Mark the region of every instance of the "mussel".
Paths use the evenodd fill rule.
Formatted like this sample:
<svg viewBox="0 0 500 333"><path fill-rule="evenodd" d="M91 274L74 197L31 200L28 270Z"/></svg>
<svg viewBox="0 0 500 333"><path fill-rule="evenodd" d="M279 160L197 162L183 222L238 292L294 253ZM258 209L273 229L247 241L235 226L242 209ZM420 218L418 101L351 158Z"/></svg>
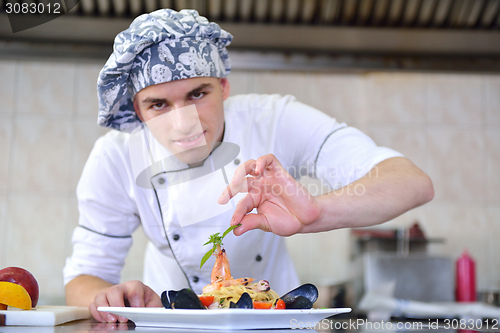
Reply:
<svg viewBox="0 0 500 333"><path fill-rule="evenodd" d="M231 301L230 304L230 308L250 309L253 309L253 302L251 296L246 292L240 296L239 300L235 303Z"/></svg>
<svg viewBox="0 0 500 333"><path fill-rule="evenodd" d="M280 297L285 303L287 309L310 309L318 298L319 293L317 288L312 284L308 283L300 286L292 290L284 295Z"/></svg>
<svg viewBox="0 0 500 333"><path fill-rule="evenodd" d="M201 302L198 296L190 289L186 288L177 291L172 290L164 291L161 295L161 301L165 308L180 309L205 309L205 306Z"/></svg>

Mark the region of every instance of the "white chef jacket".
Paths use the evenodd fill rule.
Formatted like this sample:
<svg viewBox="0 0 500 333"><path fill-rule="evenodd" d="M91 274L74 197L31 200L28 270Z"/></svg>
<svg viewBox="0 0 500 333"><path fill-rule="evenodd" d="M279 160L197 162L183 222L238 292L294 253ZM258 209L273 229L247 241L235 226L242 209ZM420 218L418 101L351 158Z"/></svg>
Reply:
<svg viewBox="0 0 500 333"><path fill-rule="evenodd" d="M188 166L180 162L165 167L150 174L151 189L137 186L136 155L131 156L131 134L113 130L97 140L83 171L77 190L80 214L79 224L73 235L73 254L67 259L64 271L65 284L81 274L93 275L115 284L120 282L120 274L127 253L132 243L131 234L141 225L150 242L147 247L144 268L144 282L159 294L164 290L191 287L197 293L210 282L210 274L214 262L212 258L200 269L200 260L209 247L203 245L211 234L224 231L228 226L235 206L228 204L215 214L207 213L207 207L219 207L216 200L226 186L222 170L216 170L208 175L211 179L200 177L183 185L196 184L188 190L188 200L179 202L172 179L187 171ZM382 160L402 155L388 148L378 146L368 137L356 129L341 123L321 112L297 101L291 96L249 94L230 97L224 102L225 126L223 141L236 144L240 149L238 156L224 166L225 176L230 181L239 163L272 153L295 179L305 175L319 178L333 189L338 189L360 178ZM269 280L272 289L282 295L300 284L282 237L258 230L253 230L237 237L231 233L224 239L233 277L248 277ZM196 223L185 223L186 219L197 217ZM204 165L214 162L208 158Z"/></svg>

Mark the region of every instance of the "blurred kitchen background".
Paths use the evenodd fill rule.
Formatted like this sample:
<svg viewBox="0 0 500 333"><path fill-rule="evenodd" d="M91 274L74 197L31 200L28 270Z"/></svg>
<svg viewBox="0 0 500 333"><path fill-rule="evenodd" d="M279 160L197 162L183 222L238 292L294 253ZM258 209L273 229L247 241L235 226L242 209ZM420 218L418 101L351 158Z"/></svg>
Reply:
<svg viewBox="0 0 500 333"><path fill-rule="evenodd" d="M498 293L500 286L500 222L500 1L478 0L226 0L187 1L82 0L74 7L66 1L69 13L43 25L15 33L11 32L4 1L0 0L0 182L0 267L21 266L32 272L40 282L41 304L60 304L65 301L61 270L72 250L71 235L79 220L75 189L85 162L96 139L108 131L97 126L96 82L98 73L111 52L113 36L128 26L134 16L160 8L195 8L234 34L234 43L229 48L234 68L229 76L232 94L256 92L290 94L347 124L360 128L380 145L391 147L401 152L432 177L436 195L433 201L377 228L390 232L354 235L348 230L289 237L287 242L303 282L314 282L333 298L338 285L354 285L364 273L358 264L365 254L383 252L399 258L415 256L445 259L445 278L439 277L439 283L453 283L452 266L466 248L476 262L477 291ZM122 275L122 280L141 279L145 236L140 228L134 235L134 244ZM409 230L416 222L422 234L412 245ZM314 180L302 179L315 195L321 193L321 187ZM436 272L420 271L431 276ZM324 304L330 306L330 298Z"/></svg>

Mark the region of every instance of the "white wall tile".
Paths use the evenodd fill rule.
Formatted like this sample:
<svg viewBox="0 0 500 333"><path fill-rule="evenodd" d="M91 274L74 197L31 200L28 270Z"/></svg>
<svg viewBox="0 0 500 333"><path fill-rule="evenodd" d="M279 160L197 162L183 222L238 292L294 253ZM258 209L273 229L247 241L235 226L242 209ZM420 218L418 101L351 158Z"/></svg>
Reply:
<svg viewBox="0 0 500 333"><path fill-rule="evenodd" d="M491 231L487 224L484 209L481 204L451 203L444 203L435 201L428 204L428 208L425 213L424 226L430 237L445 238L445 243L433 246L433 250L432 254L445 256L450 258L454 261L462 254L464 250L467 250L476 262L476 278L478 288L484 288L488 282L488 275L489 235Z"/></svg>
<svg viewBox="0 0 500 333"><path fill-rule="evenodd" d="M484 99L485 97L486 77L477 75L441 74L439 75L429 75L429 81L428 85L429 93L429 101L428 118L431 123L451 124L459 124L476 127L485 124L486 120L485 104Z"/></svg>
<svg viewBox="0 0 500 333"><path fill-rule="evenodd" d="M0 193L4 193L8 188L8 177L10 158L11 154L12 132L12 119L0 119Z"/></svg>
<svg viewBox="0 0 500 333"><path fill-rule="evenodd" d="M405 128L401 126L377 126L368 124L365 133L375 141L377 145L382 146L389 147L401 153L419 167L425 171L428 167L428 152L426 131L423 127L417 128Z"/></svg>
<svg viewBox="0 0 500 333"><path fill-rule="evenodd" d="M12 195L8 203L8 210L7 221L9 227L5 255L5 266L20 266L30 271L35 277L50 276L57 280L62 274L62 269L64 265L64 248L65 226L67 215L67 199L61 196L37 195L22 196ZM41 285L40 290L41 296L53 291L52 287L47 290ZM59 289L62 293L63 287L61 282Z"/></svg>
<svg viewBox="0 0 500 333"><path fill-rule="evenodd" d="M6 212L7 196L3 195L0 195L0 267L5 267L4 260L4 253L6 249L7 238L6 233L7 233L6 220Z"/></svg>
<svg viewBox="0 0 500 333"><path fill-rule="evenodd" d="M286 243L300 279L301 283L305 283L309 282L320 285L328 285L345 282L349 277L348 264L350 259L349 240L349 230L345 229L328 232L315 234L298 234L286 238Z"/></svg>
<svg viewBox="0 0 500 333"><path fill-rule="evenodd" d="M486 160L487 166L487 187L488 201L500 203L500 129L494 131L490 130L485 132L486 136L487 154Z"/></svg>
<svg viewBox="0 0 500 333"><path fill-rule="evenodd" d="M35 273L37 281L39 285L40 294L39 303L40 306L45 305L55 305L59 306L65 304L65 292L64 288L62 272L55 272L51 273Z"/></svg>
<svg viewBox="0 0 500 333"><path fill-rule="evenodd" d="M14 110L14 99L16 76L17 62L12 61L8 61L2 60L0 63L0 72L1 76L0 85L0 120L10 116Z"/></svg>
<svg viewBox="0 0 500 333"><path fill-rule="evenodd" d="M496 206L494 207L488 207L486 210L486 217L488 232L489 239L488 240L488 245L489 245L487 258L486 258L488 266L487 275L487 287L493 289L500 290L500 260L498 260L498 253L500 253L500 242L498 242L498 238L500 234L500 206Z"/></svg>
<svg viewBox="0 0 500 333"><path fill-rule="evenodd" d="M24 119L16 119L14 123L14 133L12 149L13 149L11 167L12 172L9 178L9 188L16 190L38 191L66 193L69 189L69 180L71 125L71 121L36 119L32 121L29 117Z"/></svg>
<svg viewBox="0 0 500 333"><path fill-rule="evenodd" d="M500 126L500 75L492 75L487 77L487 87L486 100L487 120L488 126Z"/></svg>
<svg viewBox="0 0 500 333"><path fill-rule="evenodd" d="M97 120L98 109L97 84L98 75L104 64L84 63L76 66L75 73L76 90L75 91L75 113L78 115L92 115Z"/></svg>
<svg viewBox="0 0 500 333"><path fill-rule="evenodd" d="M429 154L429 164L428 173L434 183L435 195L435 199L454 200L473 200L478 201L486 199L486 183L485 140L483 131L446 129L430 128L427 133L428 148Z"/></svg>
<svg viewBox="0 0 500 333"><path fill-rule="evenodd" d="M309 259L312 263L311 272L311 281L320 285L332 285L346 282L350 277L350 272L346 269L338 269L349 266L350 258L350 230L346 229L331 231L311 235L311 251Z"/></svg>
<svg viewBox="0 0 500 333"><path fill-rule="evenodd" d="M266 72L255 72L254 88L254 92L264 94L278 94L285 95L289 94L293 95L301 102L308 104L310 104L310 100L309 85L307 79L307 75L303 73Z"/></svg>
<svg viewBox="0 0 500 333"><path fill-rule="evenodd" d="M367 116L366 97L364 89L364 81L363 76L357 75L342 75L316 74L310 74L310 81L311 85L309 89L311 93L310 105L335 118L340 122L344 122L349 125L366 121Z"/></svg>
<svg viewBox="0 0 500 333"><path fill-rule="evenodd" d="M23 101L16 109L16 113L23 114L50 115L55 117L68 119L74 111L75 69L75 64L69 63L35 62L20 62L19 67L19 72L17 80L16 101Z"/></svg>
<svg viewBox="0 0 500 333"><path fill-rule="evenodd" d="M312 235L310 234L297 234L292 236L285 239L287 248L290 255L293 261L299 277L301 284L311 280L312 261L310 260L311 256L311 247L312 243L311 239Z"/></svg>
<svg viewBox="0 0 500 333"><path fill-rule="evenodd" d="M231 71L228 77L230 84L230 95L232 96L240 94L245 94L254 92L252 88L253 86L253 72L245 71Z"/></svg>
<svg viewBox="0 0 500 333"><path fill-rule="evenodd" d="M70 180L69 185L71 193L74 194L84 166L97 139L109 131L108 129L97 125L95 118L91 121L85 120L74 120L71 125L73 133L71 144Z"/></svg>
<svg viewBox="0 0 500 333"><path fill-rule="evenodd" d="M367 76L365 79L367 98L367 116L369 122L386 123L422 123L427 120L426 115L428 96L427 89L427 80L425 75L412 73L378 73Z"/></svg>

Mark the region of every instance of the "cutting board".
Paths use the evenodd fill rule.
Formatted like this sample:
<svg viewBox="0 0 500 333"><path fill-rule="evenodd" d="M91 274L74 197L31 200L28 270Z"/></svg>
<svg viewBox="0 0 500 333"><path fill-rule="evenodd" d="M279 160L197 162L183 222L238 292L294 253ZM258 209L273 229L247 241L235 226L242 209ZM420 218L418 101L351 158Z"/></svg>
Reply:
<svg viewBox="0 0 500 333"><path fill-rule="evenodd" d="M87 307L59 306L39 306L31 310L12 310L12 309L0 311L0 326L11 326L15 325L22 326L53 326L76 320L90 318L90 313Z"/></svg>

